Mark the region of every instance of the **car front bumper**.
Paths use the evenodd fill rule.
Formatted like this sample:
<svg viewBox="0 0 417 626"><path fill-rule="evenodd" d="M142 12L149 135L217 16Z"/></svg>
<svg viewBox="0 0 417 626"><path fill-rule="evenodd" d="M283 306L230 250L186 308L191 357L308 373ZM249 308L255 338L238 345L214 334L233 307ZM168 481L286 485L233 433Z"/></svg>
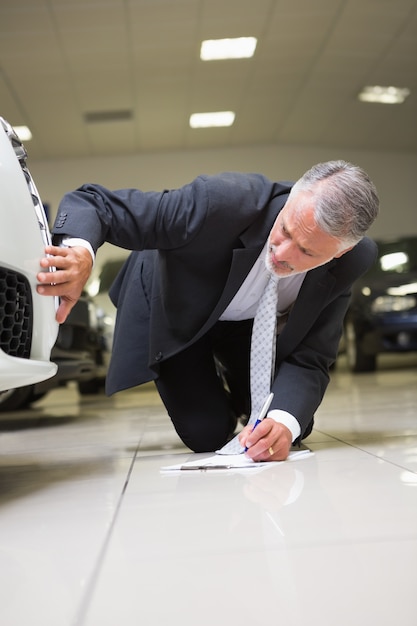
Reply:
<svg viewBox="0 0 417 626"><path fill-rule="evenodd" d="M37 274L40 270L39 261L45 253L44 248L50 241L50 235L42 203L31 176L26 166L26 152L10 125L0 117L0 200L1 218L0 241L0 306L1 310L0 329L0 391L31 384L54 375L57 368L50 360L50 353L57 337L58 325L55 319L56 303L54 298L41 296L36 292ZM27 335L22 343L22 328Z"/></svg>

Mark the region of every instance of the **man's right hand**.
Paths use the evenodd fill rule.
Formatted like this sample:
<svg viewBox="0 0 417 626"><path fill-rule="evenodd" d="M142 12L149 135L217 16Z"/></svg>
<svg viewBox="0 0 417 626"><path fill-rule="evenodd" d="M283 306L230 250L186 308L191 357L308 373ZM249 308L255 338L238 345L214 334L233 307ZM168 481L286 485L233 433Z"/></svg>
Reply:
<svg viewBox="0 0 417 626"><path fill-rule="evenodd" d="M68 247L48 246L45 249L46 256L40 260L40 266L45 270L51 267L55 267L56 271L52 272L46 271L39 272L37 276L39 283L37 287L37 292L42 295L55 296L60 296L60 304L56 314L56 318L59 323L63 323L66 319L72 308L78 300L91 273L93 262L90 252L85 248L81 246Z"/></svg>

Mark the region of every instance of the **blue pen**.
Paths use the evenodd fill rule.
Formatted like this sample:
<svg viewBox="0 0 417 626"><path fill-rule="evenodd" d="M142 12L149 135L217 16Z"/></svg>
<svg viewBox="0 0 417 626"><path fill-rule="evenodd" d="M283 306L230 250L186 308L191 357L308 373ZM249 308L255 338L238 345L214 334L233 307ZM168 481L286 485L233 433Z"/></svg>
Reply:
<svg viewBox="0 0 417 626"><path fill-rule="evenodd" d="M270 393L264 403L261 409L258 417L253 427L251 433L258 425L266 416L273 398L275 394L271 393ZM245 447L244 452L248 452L248 447Z"/></svg>

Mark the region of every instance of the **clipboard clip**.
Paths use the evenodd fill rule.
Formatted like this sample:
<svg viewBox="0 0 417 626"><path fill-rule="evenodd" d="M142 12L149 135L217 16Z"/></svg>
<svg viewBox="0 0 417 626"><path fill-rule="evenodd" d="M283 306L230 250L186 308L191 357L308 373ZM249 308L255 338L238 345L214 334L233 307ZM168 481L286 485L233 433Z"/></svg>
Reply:
<svg viewBox="0 0 417 626"><path fill-rule="evenodd" d="M179 468L182 471L197 471L220 470L231 469L235 466L230 465L218 464L214 464L210 465L184 465Z"/></svg>

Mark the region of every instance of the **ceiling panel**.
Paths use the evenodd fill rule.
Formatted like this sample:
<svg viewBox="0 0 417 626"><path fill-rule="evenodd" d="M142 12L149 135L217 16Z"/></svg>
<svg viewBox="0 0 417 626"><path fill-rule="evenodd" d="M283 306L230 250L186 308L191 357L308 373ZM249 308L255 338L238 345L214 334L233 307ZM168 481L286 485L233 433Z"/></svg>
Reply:
<svg viewBox="0 0 417 626"><path fill-rule="evenodd" d="M56 0L14 0L0 5L0 113L14 125L29 124L34 136L28 147L32 159L94 156L174 149L208 148L266 143L298 144L376 150L417 152L417 0L243 0ZM198 58L202 38L257 35L259 44L253 59L204 63ZM357 93L364 84L394 84L412 89L408 101L397 107L358 103ZM232 128L193 130L187 125L191 112L234 109L237 118ZM88 123L86 113L114 113L131 112L129 120Z"/></svg>

